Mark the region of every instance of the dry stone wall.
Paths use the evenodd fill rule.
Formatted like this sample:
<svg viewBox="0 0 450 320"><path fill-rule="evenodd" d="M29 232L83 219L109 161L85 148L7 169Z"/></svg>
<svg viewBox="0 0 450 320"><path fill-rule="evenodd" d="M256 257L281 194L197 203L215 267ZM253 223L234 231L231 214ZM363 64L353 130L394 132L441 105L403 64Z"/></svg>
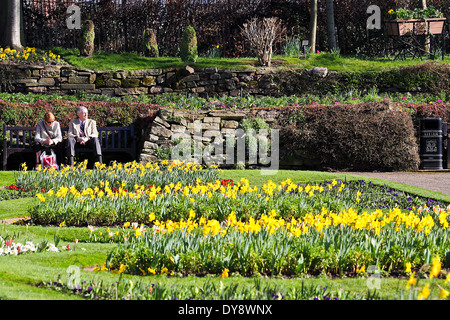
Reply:
<svg viewBox="0 0 450 320"><path fill-rule="evenodd" d="M144 131L139 161L146 162L152 162L164 159L173 159L172 151L177 147L179 151L186 146L181 146L183 142L189 141L189 148L197 147L200 152L200 158L195 157L195 150L190 149L190 157L183 159L209 164L216 163L223 167L234 167L239 164L237 153L236 141L249 135L249 130L242 128L243 121L256 118L260 119L269 126L275 121L277 110L257 110L253 109L243 110L183 110L161 109L150 126ZM262 159L259 153L253 162L248 153L248 143L246 139L246 152L241 163L252 166L270 166L280 159L271 159L277 155L273 152L273 147L267 154L266 159ZM266 139L267 146L271 145L273 133L255 128L254 135L258 142L262 139ZM230 156L226 144L232 141L232 160L226 158ZM221 150L218 156L216 150ZM180 156L177 151L176 157Z"/></svg>
<svg viewBox="0 0 450 320"><path fill-rule="evenodd" d="M4 65L0 65L1 73L0 82L2 91L29 93L43 93L65 95L75 94L81 91L91 94L98 94L121 97L127 95L155 95L163 93L187 93L204 97L226 95L234 96L251 94L256 95L270 95L275 85L271 82L270 71L253 69L226 69L220 70L215 67L204 68L196 70L189 66L178 68L156 69L121 71L96 71L77 68L72 66L40 65Z"/></svg>

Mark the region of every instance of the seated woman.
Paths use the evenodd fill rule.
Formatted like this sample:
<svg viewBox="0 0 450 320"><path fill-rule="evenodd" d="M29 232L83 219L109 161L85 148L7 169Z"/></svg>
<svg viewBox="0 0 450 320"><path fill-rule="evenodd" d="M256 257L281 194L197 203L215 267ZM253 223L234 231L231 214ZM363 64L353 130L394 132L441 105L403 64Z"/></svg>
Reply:
<svg viewBox="0 0 450 320"><path fill-rule="evenodd" d="M59 122L55 121L55 115L51 112L46 112L44 119L37 123L35 135L34 140L35 142L34 149L36 156L36 169L40 163L40 158L43 151L48 151L49 154L52 148L56 155L56 159L59 166L64 163L63 159L64 155L64 147L63 142L62 135Z"/></svg>

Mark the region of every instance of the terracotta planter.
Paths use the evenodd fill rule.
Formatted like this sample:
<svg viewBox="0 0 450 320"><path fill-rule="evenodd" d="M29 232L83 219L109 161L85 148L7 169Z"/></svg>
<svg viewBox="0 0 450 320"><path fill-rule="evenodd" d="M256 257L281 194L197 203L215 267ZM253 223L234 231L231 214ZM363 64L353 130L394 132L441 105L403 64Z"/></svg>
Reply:
<svg viewBox="0 0 450 320"><path fill-rule="evenodd" d="M386 31L388 35L399 36L415 34L418 35L427 34L428 32L431 34L442 34L443 28L446 18L432 18L424 20L420 19L400 20L390 20L385 22Z"/></svg>
<svg viewBox="0 0 450 320"><path fill-rule="evenodd" d="M446 21L446 18L431 18L426 20L429 26L428 28L430 34L442 34L445 21Z"/></svg>

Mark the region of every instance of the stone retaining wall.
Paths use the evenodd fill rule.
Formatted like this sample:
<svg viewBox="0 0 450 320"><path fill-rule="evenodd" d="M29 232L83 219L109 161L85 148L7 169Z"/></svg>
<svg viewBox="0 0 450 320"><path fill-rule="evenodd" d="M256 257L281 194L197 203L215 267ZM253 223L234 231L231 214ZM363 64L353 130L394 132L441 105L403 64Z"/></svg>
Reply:
<svg viewBox="0 0 450 320"><path fill-rule="evenodd" d="M139 161L146 162L152 162L164 159L172 159L172 150L177 147L182 139L196 145L201 150L200 159L194 155L194 151L191 152L192 157L186 160L195 160L202 163L218 163L222 167L235 167L238 163L235 158L231 164L226 157L231 155L227 152L226 145L231 140L236 142L242 132L247 137L249 132L242 128L243 121L258 118L262 120L271 128L277 114L277 110L257 110L253 109L243 110L181 110L161 109L150 126L145 131L142 138ZM292 163L290 159L276 159L272 157L279 156L273 152L273 147L267 154L266 160L258 154L254 162L247 153L243 156L247 167L273 166L278 160L282 160L277 165L291 167L313 167L318 165L318 159L313 159L310 154L304 159L297 157L296 163ZM264 132L255 128L255 139L266 139L269 146L272 140L272 132ZM214 148L222 144L220 156L216 156L214 151L210 157L206 151L207 146ZM238 151L235 144L233 151L235 157Z"/></svg>
<svg viewBox="0 0 450 320"><path fill-rule="evenodd" d="M112 96L137 95L155 95L163 93L188 93L204 97L226 95L237 96L243 94L269 95L273 85L270 81L270 71L251 69L226 69L220 70L215 67L206 68L195 70L189 66L181 68L155 69L128 71L95 71L67 66L50 65L46 66L32 65L8 65L2 64L0 68L0 90L12 92L33 93L43 93L65 95L75 94L81 91L91 94L100 94Z"/></svg>

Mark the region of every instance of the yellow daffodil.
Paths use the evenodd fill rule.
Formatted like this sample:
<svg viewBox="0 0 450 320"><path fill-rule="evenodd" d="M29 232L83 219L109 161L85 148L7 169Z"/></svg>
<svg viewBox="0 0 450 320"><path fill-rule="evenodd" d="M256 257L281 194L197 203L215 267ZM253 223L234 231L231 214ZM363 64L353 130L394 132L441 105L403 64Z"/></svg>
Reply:
<svg viewBox="0 0 450 320"><path fill-rule="evenodd" d="M225 268L227 269L224 269L221 275L222 278L225 278L229 276L229 269Z"/></svg>
<svg viewBox="0 0 450 320"><path fill-rule="evenodd" d="M426 283L421 292L419 293L418 298L420 300L426 300L429 296L431 292L429 283Z"/></svg>
<svg viewBox="0 0 450 320"><path fill-rule="evenodd" d="M410 262L407 262L405 265L405 271L406 273L410 273L411 271L411 266L412 266Z"/></svg>
<svg viewBox="0 0 450 320"><path fill-rule="evenodd" d="M435 257L434 259L433 257L432 265L429 276L431 280L434 277L439 277L440 272L441 268L441 264L439 258L440 257Z"/></svg>
<svg viewBox="0 0 450 320"><path fill-rule="evenodd" d="M443 299L447 299L447 298L450 294L450 292L444 289L441 289L440 294L440 298Z"/></svg>

